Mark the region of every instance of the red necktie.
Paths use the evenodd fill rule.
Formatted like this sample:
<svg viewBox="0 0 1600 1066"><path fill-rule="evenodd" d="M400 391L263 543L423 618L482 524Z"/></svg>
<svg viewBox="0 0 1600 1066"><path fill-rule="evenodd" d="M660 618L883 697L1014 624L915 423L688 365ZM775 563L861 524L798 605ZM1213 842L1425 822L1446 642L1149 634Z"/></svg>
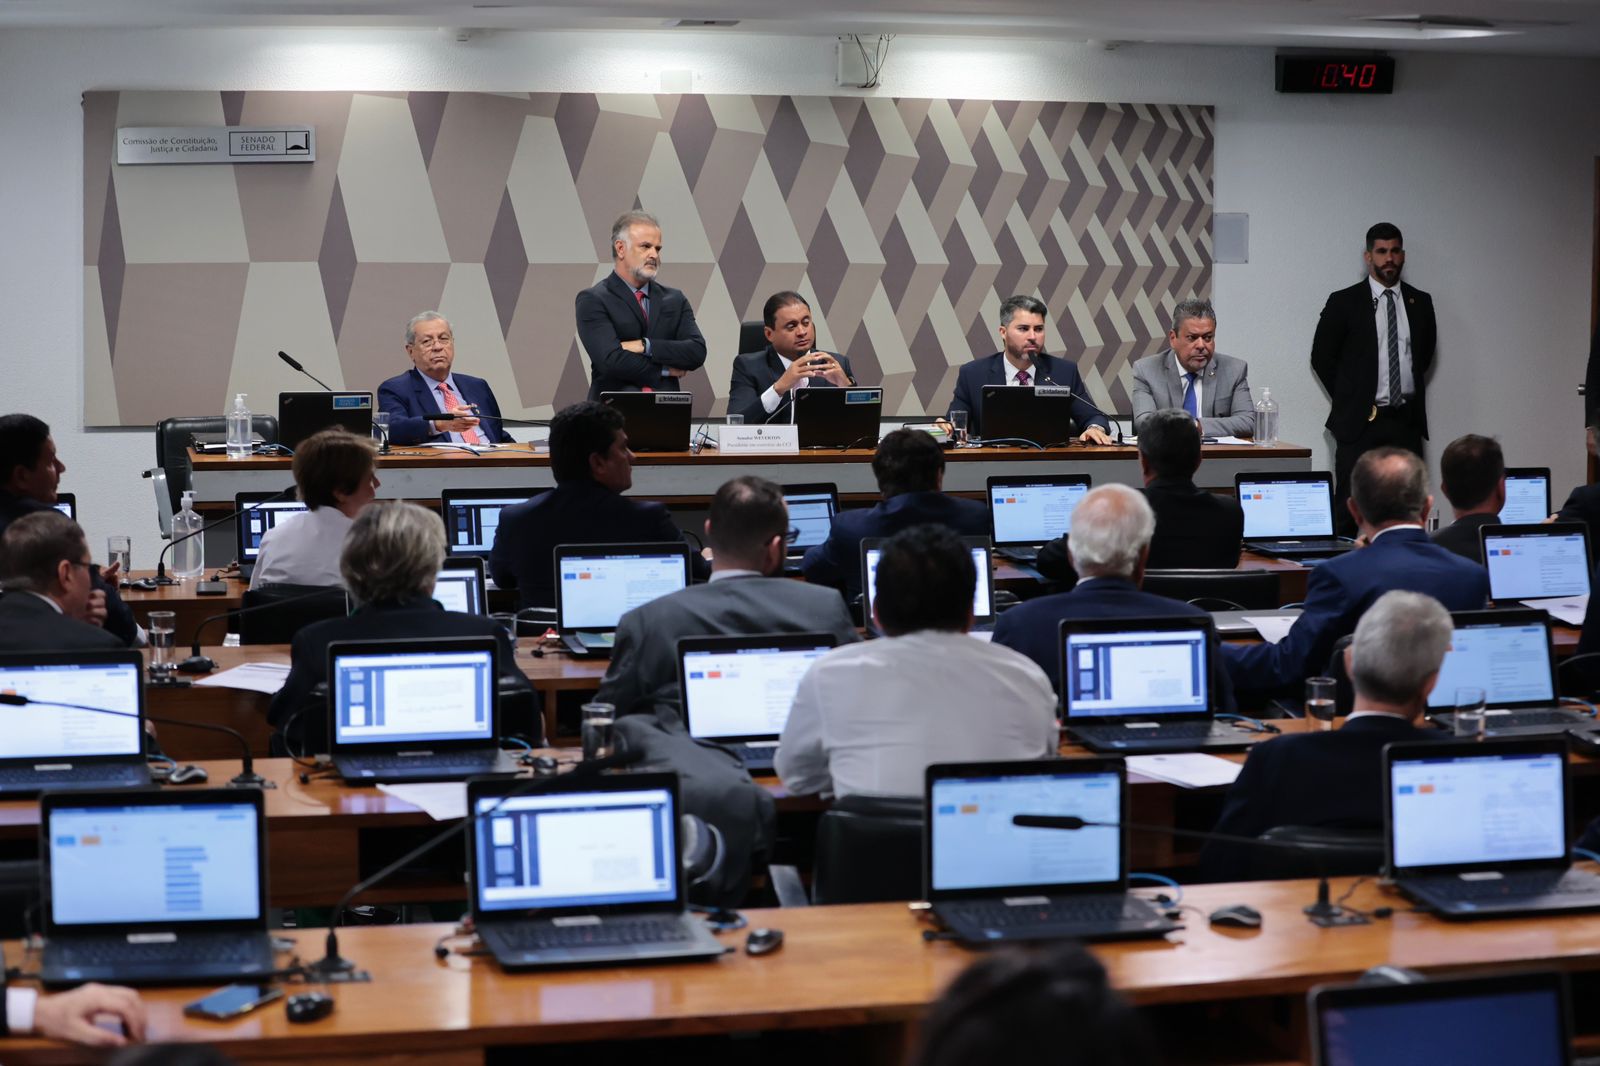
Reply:
<svg viewBox="0 0 1600 1066"><path fill-rule="evenodd" d="M444 400L444 405L447 413L454 413L462 406L459 399L451 388L448 382L440 382L440 390ZM461 437L465 443L474 445L482 443L482 439L475 429L469 428L461 431Z"/></svg>
<svg viewBox="0 0 1600 1066"><path fill-rule="evenodd" d="M638 289L633 291L641 313L645 320L648 324L648 310L646 306L646 295L644 289Z"/></svg>
<svg viewBox="0 0 1600 1066"><path fill-rule="evenodd" d="M1030 376L1026 370L1019 370L1017 376L1017 384L1020 386L1026 386L1030 384Z"/></svg>

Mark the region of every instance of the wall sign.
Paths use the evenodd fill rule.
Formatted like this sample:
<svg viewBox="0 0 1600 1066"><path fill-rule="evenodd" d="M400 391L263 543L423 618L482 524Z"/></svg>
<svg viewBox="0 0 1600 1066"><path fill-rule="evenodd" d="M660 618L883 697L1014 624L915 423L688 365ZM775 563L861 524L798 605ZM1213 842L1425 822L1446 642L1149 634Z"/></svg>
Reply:
<svg viewBox="0 0 1600 1066"><path fill-rule="evenodd" d="M298 163L315 161L315 132L309 124L283 127L128 127L117 130L117 164L128 165L220 163Z"/></svg>

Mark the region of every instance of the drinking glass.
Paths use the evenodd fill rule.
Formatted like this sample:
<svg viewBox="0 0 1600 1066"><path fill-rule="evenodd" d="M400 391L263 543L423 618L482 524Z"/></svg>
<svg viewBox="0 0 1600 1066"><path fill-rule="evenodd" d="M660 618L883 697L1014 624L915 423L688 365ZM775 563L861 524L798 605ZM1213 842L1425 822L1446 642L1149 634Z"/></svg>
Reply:
<svg viewBox="0 0 1600 1066"><path fill-rule="evenodd" d="M1321 730L1332 730L1336 711L1336 697L1337 683L1334 678L1324 677L1313 677L1306 680L1305 712L1307 719L1317 722Z"/></svg>
<svg viewBox="0 0 1600 1066"><path fill-rule="evenodd" d="M125 587L130 579L131 559L131 537L124 535L113 535L108 537L107 543L108 549L108 567L115 566L120 563L120 583Z"/></svg>
<svg viewBox="0 0 1600 1066"><path fill-rule="evenodd" d="M175 641L175 611L151 611L147 618L147 629L151 651L150 670L153 675L164 677L171 675L175 665L174 655Z"/></svg>
<svg viewBox="0 0 1600 1066"><path fill-rule="evenodd" d="M1456 689L1453 715L1454 735L1458 738L1464 739L1483 740L1486 734L1486 693L1484 689L1476 687L1462 687Z"/></svg>
<svg viewBox="0 0 1600 1066"><path fill-rule="evenodd" d="M386 411L378 411L373 414L372 427L372 436L380 446L380 450L387 451L389 441L391 413Z"/></svg>
<svg viewBox="0 0 1600 1066"><path fill-rule="evenodd" d="M725 424L729 426L741 426L745 424L745 418L743 414L738 414L730 413L725 416Z"/></svg>
<svg viewBox="0 0 1600 1066"><path fill-rule="evenodd" d="M587 761L611 756L615 750L615 708L612 704L593 702L582 705L581 731L583 759Z"/></svg>
<svg viewBox="0 0 1600 1066"><path fill-rule="evenodd" d="M966 445L968 440L968 411L962 410L950 412L948 417L952 428L951 434L953 442L958 447Z"/></svg>

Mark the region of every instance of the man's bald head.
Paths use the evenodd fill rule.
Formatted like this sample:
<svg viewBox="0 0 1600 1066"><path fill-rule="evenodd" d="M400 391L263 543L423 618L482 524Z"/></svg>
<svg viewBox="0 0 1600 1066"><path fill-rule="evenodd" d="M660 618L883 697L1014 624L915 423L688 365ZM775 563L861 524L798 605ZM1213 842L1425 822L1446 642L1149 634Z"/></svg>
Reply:
<svg viewBox="0 0 1600 1066"><path fill-rule="evenodd" d="M1351 476L1351 497L1364 524L1375 528L1396 523L1422 523L1431 504L1426 469L1420 457L1404 448L1383 447L1364 452L1356 463Z"/></svg>

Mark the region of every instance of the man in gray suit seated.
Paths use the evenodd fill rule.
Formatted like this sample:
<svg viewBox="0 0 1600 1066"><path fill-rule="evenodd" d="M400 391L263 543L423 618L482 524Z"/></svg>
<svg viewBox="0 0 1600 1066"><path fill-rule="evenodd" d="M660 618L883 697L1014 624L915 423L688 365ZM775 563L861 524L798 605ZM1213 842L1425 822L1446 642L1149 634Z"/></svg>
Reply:
<svg viewBox="0 0 1600 1066"><path fill-rule="evenodd" d="M661 597L624 614L618 626L612 656L595 700L613 705L619 715L654 711L664 720L679 723L681 706L676 653L677 640L688 636L818 632L832 634L840 645L860 640L840 594L833 589L774 576L781 574L791 528L781 487L760 477L743 476L724 483L713 497L705 525L705 539L714 556L710 581Z"/></svg>
<svg viewBox="0 0 1600 1066"><path fill-rule="evenodd" d="M1142 423L1158 410L1173 408L1184 410L1201 421L1203 436L1210 437L1254 435L1254 407L1247 379L1247 361L1219 353L1215 349L1216 314L1209 300L1191 299L1177 303L1168 334L1169 348L1134 362L1131 395L1134 434L1139 434Z"/></svg>

